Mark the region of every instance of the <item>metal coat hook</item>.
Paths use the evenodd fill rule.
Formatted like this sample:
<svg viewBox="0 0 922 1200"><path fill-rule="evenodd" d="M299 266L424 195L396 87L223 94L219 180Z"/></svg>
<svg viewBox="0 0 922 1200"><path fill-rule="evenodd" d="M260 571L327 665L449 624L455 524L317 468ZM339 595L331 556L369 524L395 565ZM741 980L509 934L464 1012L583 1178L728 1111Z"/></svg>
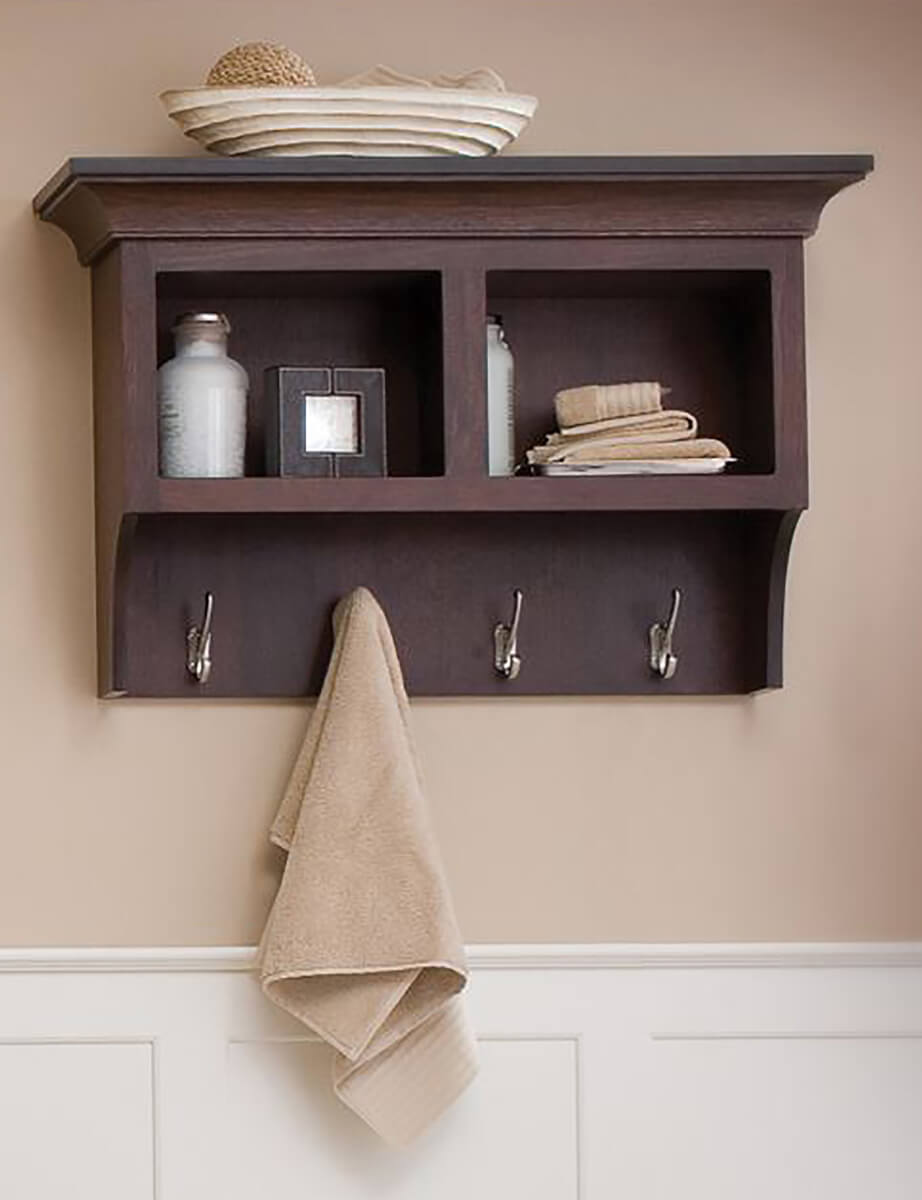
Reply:
<svg viewBox="0 0 922 1200"><path fill-rule="evenodd" d="M187 653L186 664L189 674L201 685L207 684L209 678L212 664L211 654L212 640L212 625L214 598L210 591L206 591L204 613L201 627L194 625L187 630L186 639Z"/></svg>
<svg viewBox="0 0 922 1200"><path fill-rule="evenodd" d="M674 676L678 663L678 656L674 653L672 641L675 629L681 600L681 591L675 587L672 591L671 609L666 623L654 623L649 629L650 651L650 668L663 679L668 680Z"/></svg>
<svg viewBox="0 0 922 1200"><path fill-rule="evenodd" d="M521 660L517 652L517 640L523 597L521 590L515 589L513 593L514 605L512 621L509 627L501 622L494 627L494 666L496 671L510 681L517 678L521 665Z"/></svg>

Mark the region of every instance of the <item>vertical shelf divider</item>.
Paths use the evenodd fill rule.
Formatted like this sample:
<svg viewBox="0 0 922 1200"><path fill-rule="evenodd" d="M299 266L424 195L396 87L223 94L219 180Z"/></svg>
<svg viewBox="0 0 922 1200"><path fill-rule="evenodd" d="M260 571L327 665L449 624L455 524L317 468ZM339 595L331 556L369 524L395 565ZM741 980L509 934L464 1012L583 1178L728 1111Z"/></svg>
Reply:
<svg viewBox="0 0 922 1200"><path fill-rule="evenodd" d="M445 453L445 476L457 478L482 478L486 475L487 449L486 377L486 278L483 269L444 269L442 276L442 309L443 387Z"/></svg>

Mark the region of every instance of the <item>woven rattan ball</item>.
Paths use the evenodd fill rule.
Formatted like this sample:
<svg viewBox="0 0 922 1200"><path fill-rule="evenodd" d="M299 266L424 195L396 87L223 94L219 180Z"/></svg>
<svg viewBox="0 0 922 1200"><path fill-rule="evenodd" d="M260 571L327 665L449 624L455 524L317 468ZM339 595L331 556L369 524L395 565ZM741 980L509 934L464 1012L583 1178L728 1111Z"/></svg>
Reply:
<svg viewBox="0 0 922 1200"><path fill-rule="evenodd" d="M313 86L317 84L312 69L299 55L282 45L260 42L254 42L236 46L221 56L211 69L205 82L210 86Z"/></svg>

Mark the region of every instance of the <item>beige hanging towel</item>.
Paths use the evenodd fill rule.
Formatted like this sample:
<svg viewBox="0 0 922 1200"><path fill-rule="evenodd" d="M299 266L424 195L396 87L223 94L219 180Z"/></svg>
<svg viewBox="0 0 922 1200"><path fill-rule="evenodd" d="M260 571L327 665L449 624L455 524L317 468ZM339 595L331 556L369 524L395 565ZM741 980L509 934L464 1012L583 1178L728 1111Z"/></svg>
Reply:
<svg viewBox="0 0 922 1200"><path fill-rule="evenodd" d="M333 1083L338 1097L390 1144L410 1142L456 1099L477 1073L476 1048L459 995L468 978L464 952L423 794L409 724L409 708L396 651L384 614L370 591L361 587L339 603L333 617L335 643L326 678L270 836L289 856L260 947L261 984L267 996L334 1048Z"/></svg>

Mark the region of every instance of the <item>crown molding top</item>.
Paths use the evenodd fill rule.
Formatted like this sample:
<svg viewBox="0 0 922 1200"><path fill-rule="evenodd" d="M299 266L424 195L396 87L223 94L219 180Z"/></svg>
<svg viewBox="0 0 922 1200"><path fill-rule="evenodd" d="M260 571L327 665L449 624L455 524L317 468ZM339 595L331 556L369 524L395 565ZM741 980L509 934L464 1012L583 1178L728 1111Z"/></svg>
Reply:
<svg viewBox="0 0 922 1200"><path fill-rule="evenodd" d="M873 154L828 155L795 155L551 156L486 156L481 158L375 157L287 157L265 158L229 157L72 157L65 162L34 199L34 208L40 212L76 181L96 182L128 179L153 181L249 179L258 181L340 179L545 179L591 179L679 177L854 175L862 177L874 169Z"/></svg>
<svg viewBox="0 0 922 1200"><path fill-rule="evenodd" d="M874 167L872 155L843 155L491 157L477 158L233 158L205 157L71 158L33 198L37 215L61 227L75 243L81 262L90 263L118 241L162 239L370 237L667 236L808 236L814 232L824 204L841 189L864 178Z"/></svg>

